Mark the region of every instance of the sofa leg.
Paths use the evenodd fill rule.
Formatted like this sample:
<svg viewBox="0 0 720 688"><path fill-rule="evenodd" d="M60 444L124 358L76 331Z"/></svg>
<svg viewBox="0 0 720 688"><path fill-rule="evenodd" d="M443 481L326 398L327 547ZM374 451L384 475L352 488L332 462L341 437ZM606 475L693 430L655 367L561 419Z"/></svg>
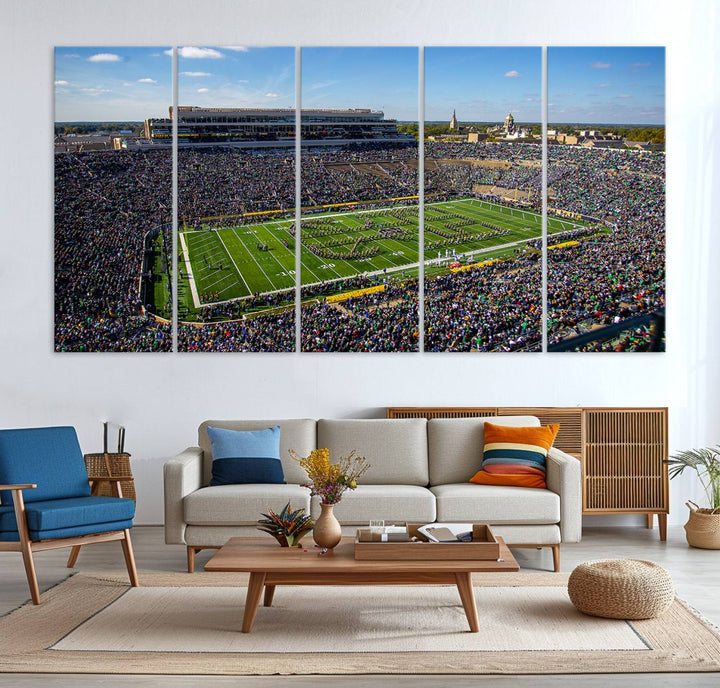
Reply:
<svg viewBox="0 0 720 688"><path fill-rule="evenodd" d="M192 546L187 546L187 570L190 574L194 573L195 569L195 559L196 549Z"/></svg>
<svg viewBox="0 0 720 688"><path fill-rule="evenodd" d="M554 572L560 572L560 545L552 545L551 547L552 551Z"/></svg>

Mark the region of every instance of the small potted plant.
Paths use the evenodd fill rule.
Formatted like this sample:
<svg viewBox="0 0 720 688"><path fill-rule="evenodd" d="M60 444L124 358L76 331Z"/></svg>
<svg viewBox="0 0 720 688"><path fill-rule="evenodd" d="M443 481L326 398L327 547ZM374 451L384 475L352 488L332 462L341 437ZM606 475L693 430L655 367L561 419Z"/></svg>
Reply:
<svg viewBox="0 0 720 688"><path fill-rule="evenodd" d="M695 470L707 497L709 508L701 508L691 500L686 503L690 511L690 517L685 526L687 541L690 546L708 549L720 549L720 446L715 447L685 450L672 455L667 461L669 467L669 475L671 479L681 474L687 469Z"/></svg>
<svg viewBox="0 0 720 688"><path fill-rule="evenodd" d="M265 518L258 521L258 529L268 533L277 539L281 546L290 547L299 546L300 540L314 528L314 521L310 515L305 515L304 507L293 511L289 501L278 515L270 509L268 514L262 514Z"/></svg>

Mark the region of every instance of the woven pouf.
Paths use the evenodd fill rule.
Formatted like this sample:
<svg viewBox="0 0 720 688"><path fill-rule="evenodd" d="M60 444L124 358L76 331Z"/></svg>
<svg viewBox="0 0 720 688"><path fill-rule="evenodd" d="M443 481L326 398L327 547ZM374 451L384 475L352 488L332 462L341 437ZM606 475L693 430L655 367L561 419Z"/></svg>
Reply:
<svg viewBox="0 0 720 688"><path fill-rule="evenodd" d="M653 562L628 559L588 561L576 567L569 577L568 584L568 591L571 601L579 611L589 615L608 618L629 619L647 619L656 617L664 613L671 605L675 596L674 586L668 571Z"/></svg>

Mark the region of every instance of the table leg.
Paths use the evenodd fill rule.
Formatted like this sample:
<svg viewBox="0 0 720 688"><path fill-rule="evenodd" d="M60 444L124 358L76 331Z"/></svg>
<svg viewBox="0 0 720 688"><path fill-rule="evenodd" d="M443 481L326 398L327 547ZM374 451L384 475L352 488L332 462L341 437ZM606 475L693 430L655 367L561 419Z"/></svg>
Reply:
<svg viewBox="0 0 720 688"><path fill-rule="evenodd" d="M251 572L250 575L246 599L242 628L242 633L248 633L251 631L258 608L261 596L263 591L266 573Z"/></svg>
<svg viewBox="0 0 720 688"><path fill-rule="evenodd" d="M455 576L457 587L470 628L471 632L479 632L479 625L477 612L472 585L471 573L456 573Z"/></svg>
<svg viewBox="0 0 720 688"><path fill-rule="evenodd" d="M276 585L267 585L266 583L265 588L263 604L266 607L271 607L272 603Z"/></svg>

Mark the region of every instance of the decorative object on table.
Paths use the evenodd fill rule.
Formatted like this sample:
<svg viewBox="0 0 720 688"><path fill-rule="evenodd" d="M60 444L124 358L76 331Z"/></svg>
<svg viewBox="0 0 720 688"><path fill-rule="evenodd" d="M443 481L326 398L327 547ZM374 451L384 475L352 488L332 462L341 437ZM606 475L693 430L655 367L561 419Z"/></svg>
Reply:
<svg viewBox="0 0 720 688"><path fill-rule="evenodd" d="M687 542L690 546L707 549L720 549L720 445L713 448L703 448L680 451L670 457L666 462L669 466L669 475L671 479L683 473L685 469L695 470L706 495L710 508L701 508L690 500L686 504L690 510L689 519L685 526Z"/></svg>
<svg viewBox="0 0 720 688"><path fill-rule="evenodd" d="M341 501L342 494L348 489L356 490L358 478L370 467L365 457L358 455L354 449L348 455L340 457L337 463L330 463L330 452L326 447L312 451L308 457L300 457L291 449L290 456L298 462L308 475L309 482L302 485L309 488L312 496L318 496L321 501L321 514L315 523L313 531L313 539L318 546L331 550L339 543L342 535L340 525L333 512L334 505Z"/></svg>
<svg viewBox="0 0 720 688"><path fill-rule="evenodd" d="M533 427L517 427L497 425L488 422L484 423L484 436L485 440L481 470L470 478L470 482L486 485L496 485L539 488L546 489L546 458L559 429L559 424Z"/></svg>
<svg viewBox="0 0 720 688"><path fill-rule="evenodd" d="M660 616L671 606L675 598L675 591L672 579L668 571L654 562L628 559L588 561L576 567L571 574L568 581L568 593L572 602L579 611L592 616L631 620L648 619Z"/></svg>
<svg viewBox="0 0 720 688"><path fill-rule="evenodd" d="M277 539L281 546L286 547L300 546L300 540L314 528L314 520L310 515L306 515L304 508L293 511L289 501L278 515L271 509L268 514L262 514L265 518L258 521L258 529L268 533Z"/></svg>

